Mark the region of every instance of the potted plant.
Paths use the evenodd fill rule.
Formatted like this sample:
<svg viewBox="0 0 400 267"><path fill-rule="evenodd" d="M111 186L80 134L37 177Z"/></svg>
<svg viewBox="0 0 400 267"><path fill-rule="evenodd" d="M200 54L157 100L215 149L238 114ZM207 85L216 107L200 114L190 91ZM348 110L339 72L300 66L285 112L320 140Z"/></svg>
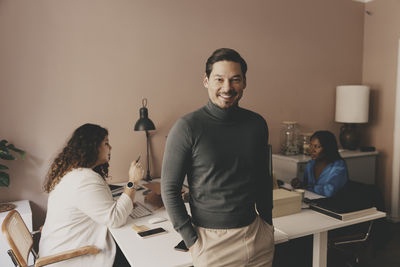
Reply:
<svg viewBox="0 0 400 267"><path fill-rule="evenodd" d="M8 141L4 139L0 141L0 159L3 160L15 160L17 159L13 154L12 152L19 154L23 160L25 157L26 152L22 150L17 148L12 144L8 143ZM6 165L0 163L0 186L3 187L8 187L10 182L10 177L8 173L5 171L9 169ZM15 205L10 203L0 203L0 212L6 211L15 208Z"/></svg>
<svg viewBox="0 0 400 267"><path fill-rule="evenodd" d="M25 157L26 152L22 150L17 148L12 144L8 143L8 141L4 139L0 141L0 159L5 160L14 160L18 159L11 153L13 152L18 153L21 157L23 160ZM10 182L10 178L8 173L4 171L9 169L6 165L2 164L0 164L0 186L4 187L8 187Z"/></svg>

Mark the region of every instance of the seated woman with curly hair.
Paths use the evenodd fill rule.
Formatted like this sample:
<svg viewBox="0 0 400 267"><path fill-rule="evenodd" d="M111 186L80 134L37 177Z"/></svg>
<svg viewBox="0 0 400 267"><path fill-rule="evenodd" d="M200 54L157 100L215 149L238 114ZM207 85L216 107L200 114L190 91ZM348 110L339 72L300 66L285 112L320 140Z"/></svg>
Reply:
<svg viewBox="0 0 400 267"><path fill-rule="evenodd" d="M333 133L329 131L317 131L310 138L311 145L310 147L311 159L307 164L305 170L303 183L298 178L294 178L291 182L292 186L296 188L304 187L306 189L327 197L331 197L332 196L345 186L348 180L348 173L346 164L339 153L336 139Z"/></svg>
<svg viewBox="0 0 400 267"><path fill-rule="evenodd" d="M107 227L119 227L125 224L127 219L133 208L133 202L135 195L135 188L124 187L123 194L115 201L105 180L108 175L108 162L110 158L111 147L106 129L94 124L84 124L75 130L72 136L52 164L48 173L44 188L49 194L46 220L42 232L39 248L41 257L50 255L67 250L92 244L101 250L99 254L80 257L53 265L56 266L112 266L115 258L116 246ZM130 167L129 174L129 182L138 183L143 176L143 170L138 162L133 161Z"/></svg>

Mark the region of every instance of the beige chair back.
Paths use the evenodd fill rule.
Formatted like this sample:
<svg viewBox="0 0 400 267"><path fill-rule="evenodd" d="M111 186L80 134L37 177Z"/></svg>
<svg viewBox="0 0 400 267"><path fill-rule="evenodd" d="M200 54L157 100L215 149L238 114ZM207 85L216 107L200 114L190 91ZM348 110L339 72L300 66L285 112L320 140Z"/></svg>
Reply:
<svg viewBox="0 0 400 267"><path fill-rule="evenodd" d="M12 210L5 218L2 224L2 231L6 238L6 239L18 262L22 267L27 266L28 259L33 243L33 239L21 216L16 210Z"/></svg>

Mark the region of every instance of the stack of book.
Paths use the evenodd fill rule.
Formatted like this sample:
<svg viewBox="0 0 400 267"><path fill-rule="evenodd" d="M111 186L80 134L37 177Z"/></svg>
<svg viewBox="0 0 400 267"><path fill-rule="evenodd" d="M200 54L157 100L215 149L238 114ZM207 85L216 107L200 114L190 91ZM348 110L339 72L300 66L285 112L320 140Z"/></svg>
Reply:
<svg viewBox="0 0 400 267"><path fill-rule="evenodd" d="M309 204L310 209L314 210L337 219L345 221L361 217L375 213L377 210L375 206L370 201L366 201L361 199L351 199L342 195L341 198L336 197L328 198L323 198L311 200Z"/></svg>
<svg viewBox="0 0 400 267"><path fill-rule="evenodd" d="M316 199L311 200L309 204L311 209L322 213L343 221L349 220L373 214L377 211L377 206L379 202L379 197L377 189L375 185L364 184L352 181L348 181L345 187L334 195L333 197Z"/></svg>
<svg viewBox="0 0 400 267"><path fill-rule="evenodd" d="M312 209L316 211L332 217L340 220L345 221L358 218L361 217L375 213L377 211L376 207L372 207L351 212L341 212L332 210L328 208L325 208L315 204L310 203L310 209Z"/></svg>

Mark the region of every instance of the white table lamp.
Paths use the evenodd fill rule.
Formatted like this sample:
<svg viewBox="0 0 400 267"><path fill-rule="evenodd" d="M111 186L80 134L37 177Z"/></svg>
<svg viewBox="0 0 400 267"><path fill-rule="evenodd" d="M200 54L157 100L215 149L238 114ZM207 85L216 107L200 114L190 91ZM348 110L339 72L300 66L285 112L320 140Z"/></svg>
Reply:
<svg viewBox="0 0 400 267"><path fill-rule="evenodd" d="M369 106L369 101L370 87L363 85L342 85L336 87L336 104L335 121L338 122L344 123L340 131L340 142L343 148L346 149L354 150L358 148L360 141L360 137L355 124L368 122Z"/></svg>

